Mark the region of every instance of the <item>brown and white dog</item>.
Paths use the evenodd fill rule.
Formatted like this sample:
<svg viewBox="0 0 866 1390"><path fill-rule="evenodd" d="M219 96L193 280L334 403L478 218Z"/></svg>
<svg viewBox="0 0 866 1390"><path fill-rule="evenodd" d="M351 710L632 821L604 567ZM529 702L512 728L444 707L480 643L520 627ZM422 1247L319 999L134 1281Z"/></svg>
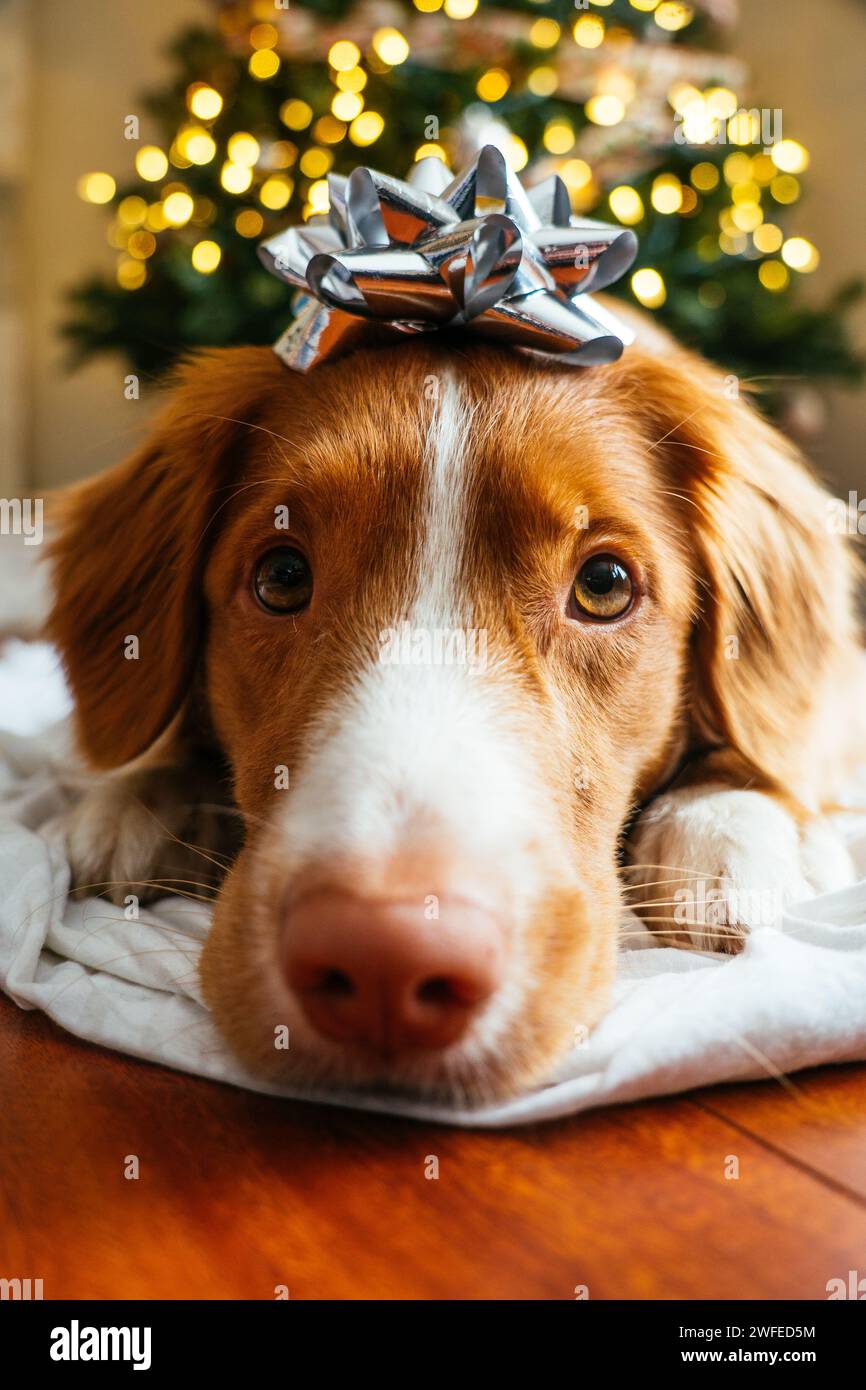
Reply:
<svg viewBox="0 0 866 1390"><path fill-rule="evenodd" d="M847 724L840 713L857 657L851 593L854 571L844 538L828 525L827 497L782 439L705 364L649 329L615 366L577 370L486 346L431 340L361 352L298 377L265 348L212 351L183 369L153 438L130 462L76 489L64 500L53 558L56 599L49 630L62 651L77 705L78 740L91 768L105 770L75 810L68 841L79 883L110 883L117 897L144 890L219 891L201 971L207 1000L227 1041L254 1070L291 1085L375 1085L475 1103L537 1084L608 1005L623 903L634 898L651 924L678 944L734 951L757 920L760 894L801 895L846 880L847 868L821 839L820 806L835 795ZM688 896L708 884L716 903L712 920Z"/></svg>

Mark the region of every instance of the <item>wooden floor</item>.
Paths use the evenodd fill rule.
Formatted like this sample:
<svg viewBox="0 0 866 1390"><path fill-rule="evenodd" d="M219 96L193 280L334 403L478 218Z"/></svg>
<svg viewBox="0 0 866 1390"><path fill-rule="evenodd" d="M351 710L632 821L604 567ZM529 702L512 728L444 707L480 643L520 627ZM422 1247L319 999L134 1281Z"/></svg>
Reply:
<svg viewBox="0 0 866 1390"><path fill-rule="evenodd" d="M116 1056L69 1038L39 1014L25 1014L0 997L0 1277L43 1278L45 1298L273 1298L276 1286L286 1285L292 1298L470 1298L571 1299L580 1285L594 1298L750 1298L825 1299L827 1280L866 1270L866 1066L799 1074L785 1088L776 1082L709 1090L674 1099L606 1110L535 1128L473 1133L267 1099ZM139 1180L123 1177L128 1155L139 1158ZM425 1179L425 1162L438 1157L439 1180Z"/></svg>

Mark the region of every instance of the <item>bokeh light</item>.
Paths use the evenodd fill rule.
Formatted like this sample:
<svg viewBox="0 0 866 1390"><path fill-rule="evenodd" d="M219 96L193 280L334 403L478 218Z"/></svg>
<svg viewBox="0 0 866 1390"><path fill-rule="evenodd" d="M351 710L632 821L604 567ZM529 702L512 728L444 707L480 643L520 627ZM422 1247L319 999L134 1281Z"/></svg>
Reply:
<svg viewBox="0 0 866 1390"><path fill-rule="evenodd" d="M93 172L84 175L79 179L77 189L80 197L85 201L95 204L105 204L111 201L116 191L116 183L112 176L104 172Z"/></svg>
<svg viewBox="0 0 866 1390"><path fill-rule="evenodd" d="M209 274L216 270L219 265L222 254L220 246L214 240L202 240L195 244L191 252L191 261L194 268L201 274Z"/></svg>
<svg viewBox="0 0 866 1390"><path fill-rule="evenodd" d="M637 190L627 185L620 185L611 190L608 200L614 214L620 222L627 226L632 226L641 221L645 213L644 204Z"/></svg>
<svg viewBox="0 0 866 1390"><path fill-rule="evenodd" d="M664 304L666 297L666 288L662 277L656 270L649 268L644 268L635 272L631 278L631 289L641 304L648 308L657 308Z"/></svg>
<svg viewBox="0 0 866 1390"><path fill-rule="evenodd" d="M135 158L135 167L140 177L146 181L156 182L164 177L168 169L168 158L162 149L153 145L144 145L137 151Z"/></svg>

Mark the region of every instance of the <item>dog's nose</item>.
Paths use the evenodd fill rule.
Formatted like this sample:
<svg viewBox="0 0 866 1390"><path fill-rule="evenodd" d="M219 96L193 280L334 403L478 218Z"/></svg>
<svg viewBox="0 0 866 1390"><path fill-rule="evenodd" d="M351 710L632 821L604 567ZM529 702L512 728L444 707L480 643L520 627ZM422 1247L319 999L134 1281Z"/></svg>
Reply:
<svg viewBox="0 0 866 1390"><path fill-rule="evenodd" d="M441 1049L456 1041L503 980L505 935L495 914L462 900L438 899L438 916L430 920L431 901L367 901L334 892L321 892L303 899L288 916L285 955L286 977L308 1020L320 1035L347 1044L359 1044L388 1055L421 1049Z"/></svg>

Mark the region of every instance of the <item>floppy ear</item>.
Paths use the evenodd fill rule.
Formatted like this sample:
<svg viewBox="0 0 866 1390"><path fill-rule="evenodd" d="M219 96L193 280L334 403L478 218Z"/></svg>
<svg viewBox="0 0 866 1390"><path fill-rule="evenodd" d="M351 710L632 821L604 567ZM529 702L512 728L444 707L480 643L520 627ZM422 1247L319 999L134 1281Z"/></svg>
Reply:
<svg viewBox="0 0 866 1390"><path fill-rule="evenodd" d="M811 752L807 739L833 685L839 683L857 641L853 597L856 562L848 541L834 525L829 496L813 478L793 447L737 394L737 383L689 354L674 348L667 356L644 360L642 397L656 425L656 449L664 453L676 490L685 499L684 534L694 538L693 562L699 585L692 669L691 709L695 742L705 747L732 746L760 778L792 791Z"/></svg>
<svg viewBox="0 0 866 1390"><path fill-rule="evenodd" d="M209 525L237 472L250 428L268 395L284 386L285 370L269 349L237 349L205 353L178 371L172 395L147 444L129 461L61 496L54 520L56 536L49 553L53 567L54 599L47 636L59 646L75 699L77 732L82 750L96 767L120 766L142 753L166 728L184 701L195 670L203 621L200 580L210 540Z"/></svg>

